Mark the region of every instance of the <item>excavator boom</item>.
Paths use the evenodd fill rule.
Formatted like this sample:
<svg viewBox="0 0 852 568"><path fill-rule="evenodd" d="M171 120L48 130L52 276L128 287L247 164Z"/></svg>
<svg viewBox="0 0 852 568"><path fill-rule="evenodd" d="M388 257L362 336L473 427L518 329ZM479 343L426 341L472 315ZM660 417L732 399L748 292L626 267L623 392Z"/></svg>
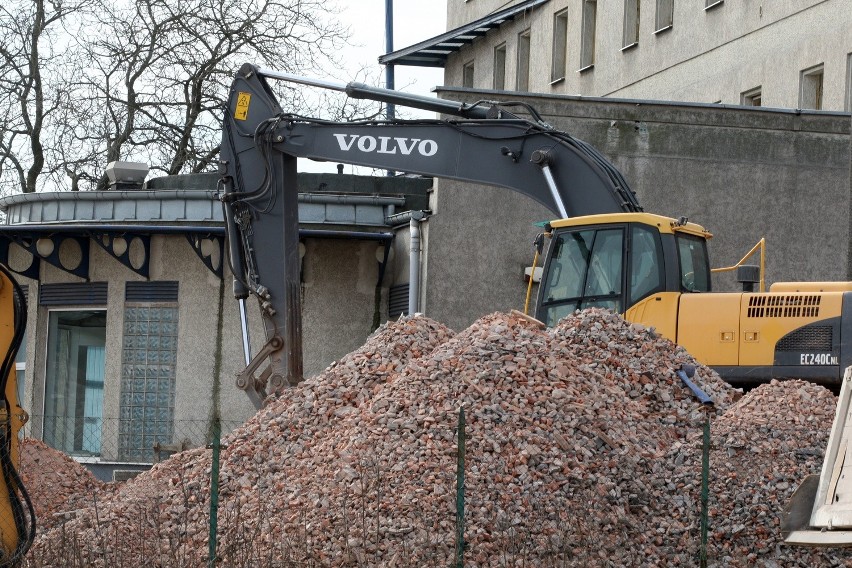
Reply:
<svg viewBox="0 0 852 568"><path fill-rule="evenodd" d="M535 200L562 217L642 210L622 175L597 150L563 132L550 128L532 111L531 119L523 118L495 104L471 105L417 96L355 84L344 86L272 72L245 64L236 75L230 92L221 148L222 199L236 296L240 300L253 293L260 301L268 341L237 381L259 407L267 392L302 380L301 331L296 166L298 157L393 170L509 188ZM267 78L301 82L344 91L353 96L438 111L461 117L455 120L333 122L299 116L282 111ZM267 358L270 364L261 372Z"/></svg>

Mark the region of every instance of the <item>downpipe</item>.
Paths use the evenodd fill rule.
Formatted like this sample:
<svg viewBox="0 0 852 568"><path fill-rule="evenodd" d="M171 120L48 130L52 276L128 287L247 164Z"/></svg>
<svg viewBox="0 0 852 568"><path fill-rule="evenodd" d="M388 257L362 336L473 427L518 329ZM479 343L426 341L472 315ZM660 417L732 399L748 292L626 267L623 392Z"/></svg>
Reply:
<svg viewBox="0 0 852 568"><path fill-rule="evenodd" d="M419 312L420 282L420 265L421 243L420 220L413 215L409 221L410 235L409 281L408 315L412 315Z"/></svg>

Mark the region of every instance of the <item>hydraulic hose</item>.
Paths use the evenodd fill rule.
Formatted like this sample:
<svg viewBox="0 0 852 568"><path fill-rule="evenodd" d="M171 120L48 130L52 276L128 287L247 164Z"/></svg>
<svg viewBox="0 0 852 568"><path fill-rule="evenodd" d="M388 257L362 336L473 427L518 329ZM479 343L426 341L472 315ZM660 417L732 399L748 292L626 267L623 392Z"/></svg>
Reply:
<svg viewBox="0 0 852 568"><path fill-rule="evenodd" d="M21 562L34 541L36 530L36 519L33 505L16 468L12 454L12 448L18 432L13 429L13 406L7 395L6 390L11 373L15 371L15 360L26 330L27 316L26 300L20 287L5 266L0 265L3 279L13 287L13 337L0 367L0 393L2 393L2 408L5 412L6 420L0 427L0 471L7 490L10 508L12 512L18 537L14 550L9 552L8 556L0 558L0 567L15 567Z"/></svg>

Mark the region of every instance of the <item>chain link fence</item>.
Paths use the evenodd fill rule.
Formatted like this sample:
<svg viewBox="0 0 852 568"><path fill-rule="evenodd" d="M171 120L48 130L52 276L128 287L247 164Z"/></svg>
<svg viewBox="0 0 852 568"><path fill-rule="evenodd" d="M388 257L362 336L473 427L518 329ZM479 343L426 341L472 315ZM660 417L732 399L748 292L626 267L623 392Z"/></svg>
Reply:
<svg viewBox="0 0 852 568"><path fill-rule="evenodd" d="M213 438L213 422L209 420L158 420L156 416L145 416L140 420L112 418L86 418L82 420L73 417L59 416L32 415L22 431L23 436L41 440L51 447L68 455L87 465L100 464L125 464L150 465L162 461L175 453L189 449L207 446ZM222 434L226 434L243 423L238 421L221 421Z"/></svg>

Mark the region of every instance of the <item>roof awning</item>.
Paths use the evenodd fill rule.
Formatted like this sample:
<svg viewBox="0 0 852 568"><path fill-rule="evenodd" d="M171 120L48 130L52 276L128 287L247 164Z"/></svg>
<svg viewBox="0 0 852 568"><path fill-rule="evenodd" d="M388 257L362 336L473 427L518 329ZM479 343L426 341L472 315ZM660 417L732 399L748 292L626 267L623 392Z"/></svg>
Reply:
<svg viewBox="0 0 852 568"><path fill-rule="evenodd" d="M526 0L508 8L499 11L438 36L408 47L379 57L379 63L385 65L404 65L426 67L444 67L448 56L456 52L493 29L500 27L503 23L513 20L520 15L549 1L550 0Z"/></svg>

